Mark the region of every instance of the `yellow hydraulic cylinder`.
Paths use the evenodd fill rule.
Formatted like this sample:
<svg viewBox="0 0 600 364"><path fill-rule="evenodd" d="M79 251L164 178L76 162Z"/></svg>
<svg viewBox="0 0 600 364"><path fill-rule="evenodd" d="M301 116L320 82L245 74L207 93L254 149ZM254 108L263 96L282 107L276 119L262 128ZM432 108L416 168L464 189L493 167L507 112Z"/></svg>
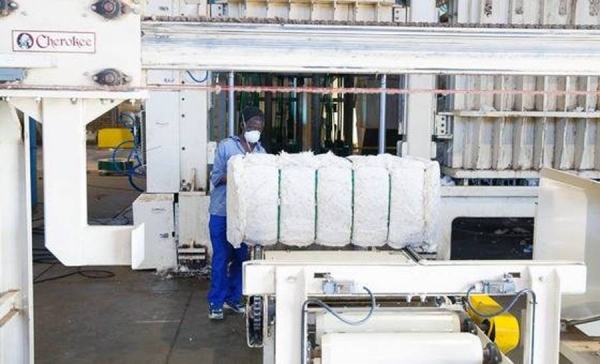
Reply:
<svg viewBox="0 0 600 364"><path fill-rule="evenodd" d="M474 313L472 310L468 309L468 314L480 327L484 327L486 335L494 342L496 343L501 351L506 354L518 346L520 337L520 333L519 324L516 318L510 313L506 313L490 318L482 317ZM479 312L487 315L502 310L502 306L489 296L484 295L470 296L470 304Z"/></svg>

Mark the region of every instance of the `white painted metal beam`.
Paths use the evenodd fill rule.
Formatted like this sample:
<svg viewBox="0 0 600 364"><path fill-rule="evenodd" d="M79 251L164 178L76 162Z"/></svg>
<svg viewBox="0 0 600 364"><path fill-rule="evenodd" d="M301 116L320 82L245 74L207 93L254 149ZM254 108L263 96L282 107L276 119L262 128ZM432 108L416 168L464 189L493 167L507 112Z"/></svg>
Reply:
<svg viewBox="0 0 600 364"><path fill-rule="evenodd" d="M0 364L25 363L34 363L33 346L33 290L32 273L31 206L29 166L29 123L25 122L25 130L21 128L16 110L6 102L0 100L0 155L2 159L0 166L0 232ZM26 113L24 120L29 120Z"/></svg>
<svg viewBox="0 0 600 364"><path fill-rule="evenodd" d="M436 152L434 151L435 145L431 139L434 126L434 116L436 109L436 101L434 93L412 93L407 95L405 109L406 120L404 121L406 125L406 147L398 151L403 156L412 156L427 159L435 158ZM410 22L437 22L438 12L435 0L423 0L410 3ZM426 89L436 89L436 75L408 75L406 84L408 88L413 90Z"/></svg>
<svg viewBox="0 0 600 364"><path fill-rule="evenodd" d="M478 118L528 118L543 118L541 117L556 118L583 119L600 119L600 112L596 111L592 111L588 112L584 111L580 112L574 111L495 111L463 110L459 110L451 112L440 112L438 115Z"/></svg>
<svg viewBox="0 0 600 364"><path fill-rule="evenodd" d="M0 68L51 68L56 67L57 62L55 58L47 55L40 55L22 54L0 53Z"/></svg>
<svg viewBox="0 0 600 364"><path fill-rule="evenodd" d="M124 100L115 100L114 103L90 99L85 100L55 99L44 99L40 102L44 142L44 199L46 246L63 264L70 266L93 265L131 265L131 226L89 226L87 219L86 158L85 125Z"/></svg>
<svg viewBox="0 0 600 364"><path fill-rule="evenodd" d="M14 88L0 88L0 97L28 98L33 99L39 98L58 99L72 98L77 99L86 99L109 100L116 100L147 99L149 94L147 90L133 89L119 89L109 90L103 87L84 89L72 88L49 89L44 87L36 88L29 87L24 89Z"/></svg>
<svg viewBox="0 0 600 364"><path fill-rule="evenodd" d="M560 30L410 27L308 25L286 24L251 24L176 22L142 22L142 67L148 69L202 69L226 71L313 72L364 73L514 74L537 75L600 75L600 63L595 60L600 54L600 30Z"/></svg>

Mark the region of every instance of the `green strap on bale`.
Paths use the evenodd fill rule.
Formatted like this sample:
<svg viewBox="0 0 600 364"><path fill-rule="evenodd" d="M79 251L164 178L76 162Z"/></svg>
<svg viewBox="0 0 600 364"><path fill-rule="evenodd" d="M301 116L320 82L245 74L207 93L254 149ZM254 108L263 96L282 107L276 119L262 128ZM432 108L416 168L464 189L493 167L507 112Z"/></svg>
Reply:
<svg viewBox="0 0 600 364"><path fill-rule="evenodd" d="M387 228L386 239L386 243L389 241L390 225L391 210L392 192L392 176L390 172L388 175L388 201L387 222Z"/></svg>
<svg viewBox="0 0 600 364"><path fill-rule="evenodd" d="M354 229L355 205L355 172L353 168L351 171L351 188L352 186L351 193L351 227L350 242L348 243L352 244L353 241Z"/></svg>
<svg viewBox="0 0 600 364"><path fill-rule="evenodd" d="M281 242L280 241L280 234L281 212L281 171L282 170L278 169L278 197L277 210L278 208L277 215L277 243Z"/></svg>
<svg viewBox="0 0 600 364"><path fill-rule="evenodd" d="M318 211L318 169L315 169L315 190L314 194L315 200L314 199L315 208L314 229L314 241L312 242L316 243L317 239L317 231Z"/></svg>

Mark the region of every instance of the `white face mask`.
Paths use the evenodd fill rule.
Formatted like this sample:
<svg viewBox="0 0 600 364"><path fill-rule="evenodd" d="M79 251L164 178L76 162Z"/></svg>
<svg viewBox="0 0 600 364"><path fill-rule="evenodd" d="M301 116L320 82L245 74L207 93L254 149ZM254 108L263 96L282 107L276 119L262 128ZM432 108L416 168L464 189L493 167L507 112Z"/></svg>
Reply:
<svg viewBox="0 0 600 364"><path fill-rule="evenodd" d="M244 137L247 142L252 143L257 143L259 140L261 135L260 131L252 130L254 131L247 131L244 133Z"/></svg>

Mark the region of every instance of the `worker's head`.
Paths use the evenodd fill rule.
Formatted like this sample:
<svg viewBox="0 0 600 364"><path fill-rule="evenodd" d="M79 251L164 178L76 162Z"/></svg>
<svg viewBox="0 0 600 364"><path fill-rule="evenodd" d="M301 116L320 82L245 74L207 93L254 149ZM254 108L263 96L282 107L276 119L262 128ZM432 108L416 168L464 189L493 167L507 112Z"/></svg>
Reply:
<svg viewBox="0 0 600 364"><path fill-rule="evenodd" d="M246 141L250 143L256 143L259 139L264 127L264 113L257 107L251 106L247 106L242 112L242 133Z"/></svg>

